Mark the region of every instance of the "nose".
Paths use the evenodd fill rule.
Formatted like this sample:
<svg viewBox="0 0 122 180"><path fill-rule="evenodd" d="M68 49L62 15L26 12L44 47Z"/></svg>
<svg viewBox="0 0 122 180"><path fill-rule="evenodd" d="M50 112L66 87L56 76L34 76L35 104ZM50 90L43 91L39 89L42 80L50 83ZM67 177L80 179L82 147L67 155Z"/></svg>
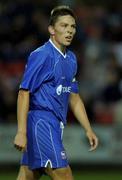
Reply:
<svg viewBox="0 0 122 180"><path fill-rule="evenodd" d="M73 32L71 28L70 28L66 31L70 34L74 33Z"/></svg>

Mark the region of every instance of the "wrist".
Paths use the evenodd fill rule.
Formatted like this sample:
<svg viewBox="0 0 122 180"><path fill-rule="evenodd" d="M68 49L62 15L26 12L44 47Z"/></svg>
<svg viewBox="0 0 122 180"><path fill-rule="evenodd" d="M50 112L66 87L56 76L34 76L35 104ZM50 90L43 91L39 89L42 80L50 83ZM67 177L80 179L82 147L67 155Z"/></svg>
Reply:
<svg viewBox="0 0 122 180"><path fill-rule="evenodd" d="M26 135L26 132L22 130L18 130L18 132L16 133Z"/></svg>
<svg viewBox="0 0 122 180"><path fill-rule="evenodd" d="M85 128L86 134L88 132L92 132L92 128L90 127L86 129Z"/></svg>

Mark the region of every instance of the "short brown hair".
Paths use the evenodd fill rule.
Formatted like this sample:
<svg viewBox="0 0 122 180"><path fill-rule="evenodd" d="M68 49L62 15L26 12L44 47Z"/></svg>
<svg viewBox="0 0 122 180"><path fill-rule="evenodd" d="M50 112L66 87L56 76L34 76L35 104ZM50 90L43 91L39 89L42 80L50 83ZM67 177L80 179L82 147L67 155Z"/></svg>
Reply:
<svg viewBox="0 0 122 180"><path fill-rule="evenodd" d="M52 9L50 18L49 25L54 25L56 22L59 16L71 15L75 20L75 16L72 10L69 6L61 5L59 6L57 6L53 9Z"/></svg>

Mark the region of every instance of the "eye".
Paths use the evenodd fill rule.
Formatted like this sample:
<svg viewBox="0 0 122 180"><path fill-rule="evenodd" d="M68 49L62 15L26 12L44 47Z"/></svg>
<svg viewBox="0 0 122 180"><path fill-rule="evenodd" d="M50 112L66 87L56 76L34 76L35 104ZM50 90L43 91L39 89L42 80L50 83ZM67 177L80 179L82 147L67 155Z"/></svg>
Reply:
<svg viewBox="0 0 122 180"><path fill-rule="evenodd" d="M76 29L76 25L74 24L73 26L72 24L72 28Z"/></svg>
<svg viewBox="0 0 122 180"><path fill-rule="evenodd" d="M62 27L67 27L69 25L65 24L61 24Z"/></svg>

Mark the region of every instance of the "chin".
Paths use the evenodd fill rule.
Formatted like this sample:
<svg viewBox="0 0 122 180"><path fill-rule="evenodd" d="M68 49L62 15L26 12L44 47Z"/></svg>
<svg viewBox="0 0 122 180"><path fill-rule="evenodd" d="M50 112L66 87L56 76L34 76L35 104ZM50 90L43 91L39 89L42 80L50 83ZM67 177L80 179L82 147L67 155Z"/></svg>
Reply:
<svg viewBox="0 0 122 180"><path fill-rule="evenodd" d="M67 42L63 45L68 46L72 43L71 42Z"/></svg>

